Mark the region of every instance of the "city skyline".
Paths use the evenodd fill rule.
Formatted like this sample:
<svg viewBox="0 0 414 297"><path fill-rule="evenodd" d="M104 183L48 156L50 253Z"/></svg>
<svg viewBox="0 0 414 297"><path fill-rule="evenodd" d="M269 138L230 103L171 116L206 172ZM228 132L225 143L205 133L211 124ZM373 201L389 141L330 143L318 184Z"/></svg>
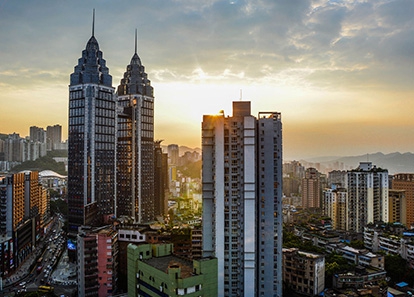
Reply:
<svg viewBox="0 0 414 297"><path fill-rule="evenodd" d="M67 139L69 74L91 34L92 10L96 9L95 34L113 79L112 86L117 87L134 48L134 30L138 27L138 54L148 70L148 76L155 90L155 139L164 139L165 144L174 143L191 147L201 147L200 127L203 114L214 114L224 109L226 115L230 114L232 101L241 99L252 102L252 114L256 115L261 111L281 112L284 124L283 141L285 159L326 155L349 155L378 152L412 151L411 140L414 121L410 114L414 92L413 38L414 22L411 17L414 11L414 3L410 1L288 1L284 2L262 1L205 1L201 4L196 1L125 1L121 4L103 1L69 2L43 0L37 3L2 1L0 5L0 25L7 30L0 31L0 76L2 115L0 122L0 133L19 133L23 136L29 135L29 126L62 125L63 139Z"/></svg>

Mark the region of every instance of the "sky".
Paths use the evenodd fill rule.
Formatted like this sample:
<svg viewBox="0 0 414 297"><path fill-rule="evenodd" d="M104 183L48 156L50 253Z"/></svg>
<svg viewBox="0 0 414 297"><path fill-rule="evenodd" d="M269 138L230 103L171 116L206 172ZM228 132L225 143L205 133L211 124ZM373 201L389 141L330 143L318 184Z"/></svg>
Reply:
<svg viewBox="0 0 414 297"><path fill-rule="evenodd" d="M174 143L191 147L201 147L201 122L204 114L216 114L223 109L226 115L232 115L232 101L251 101L252 113L276 111L282 113L284 160L290 160L308 157L357 155L378 152L412 152L414 131L414 0L402 0L329 1L323 0L150 0L86 0L41 0L33 1L0 0L0 133L18 133L23 137L29 134L29 126L45 127L57 124L63 125L63 137L67 139L69 77L92 33L92 12L95 8L95 35L113 79L113 86L117 87L134 53L134 33L138 28L138 53L154 88L155 102L155 138L164 140L164 144Z"/></svg>

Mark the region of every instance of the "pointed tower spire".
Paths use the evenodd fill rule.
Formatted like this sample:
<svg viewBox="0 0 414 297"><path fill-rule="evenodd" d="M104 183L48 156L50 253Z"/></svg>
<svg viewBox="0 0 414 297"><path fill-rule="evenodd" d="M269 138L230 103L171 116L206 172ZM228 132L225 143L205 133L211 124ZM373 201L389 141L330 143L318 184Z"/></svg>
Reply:
<svg viewBox="0 0 414 297"><path fill-rule="evenodd" d="M93 9L93 16L92 31L92 36L94 36L94 32L95 18L95 9Z"/></svg>
<svg viewBox="0 0 414 297"><path fill-rule="evenodd" d="M137 27L135 30L135 54L137 54Z"/></svg>

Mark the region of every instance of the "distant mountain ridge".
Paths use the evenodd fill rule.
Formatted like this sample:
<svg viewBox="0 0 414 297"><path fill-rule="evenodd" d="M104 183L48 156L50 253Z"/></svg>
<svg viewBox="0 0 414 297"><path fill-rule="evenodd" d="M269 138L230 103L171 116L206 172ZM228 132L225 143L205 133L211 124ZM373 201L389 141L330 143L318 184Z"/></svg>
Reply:
<svg viewBox="0 0 414 297"><path fill-rule="evenodd" d="M386 154L379 152L375 153L356 156L336 157L321 157L313 158L306 160L300 160L300 162L306 166L305 164L310 163L318 163L322 166L329 168L333 168L333 164L343 163L344 170L350 169L357 168L360 162L364 162L368 161L377 166L388 170L389 174L404 173L414 173L414 154L409 152L403 153L397 152Z"/></svg>
<svg viewBox="0 0 414 297"><path fill-rule="evenodd" d="M179 146L179 156L181 156L186 152L193 152L195 151L201 154L202 151L201 148L192 148L185 146ZM162 145L163 152L166 153L168 152L168 145Z"/></svg>

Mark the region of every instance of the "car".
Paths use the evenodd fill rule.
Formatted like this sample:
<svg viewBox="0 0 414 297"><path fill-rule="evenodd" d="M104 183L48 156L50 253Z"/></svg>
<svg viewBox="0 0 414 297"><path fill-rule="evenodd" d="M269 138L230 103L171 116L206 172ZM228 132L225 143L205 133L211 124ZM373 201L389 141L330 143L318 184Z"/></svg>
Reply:
<svg viewBox="0 0 414 297"><path fill-rule="evenodd" d="M27 282L23 281L25 282L20 283L19 285L23 287L24 286L25 286Z"/></svg>

